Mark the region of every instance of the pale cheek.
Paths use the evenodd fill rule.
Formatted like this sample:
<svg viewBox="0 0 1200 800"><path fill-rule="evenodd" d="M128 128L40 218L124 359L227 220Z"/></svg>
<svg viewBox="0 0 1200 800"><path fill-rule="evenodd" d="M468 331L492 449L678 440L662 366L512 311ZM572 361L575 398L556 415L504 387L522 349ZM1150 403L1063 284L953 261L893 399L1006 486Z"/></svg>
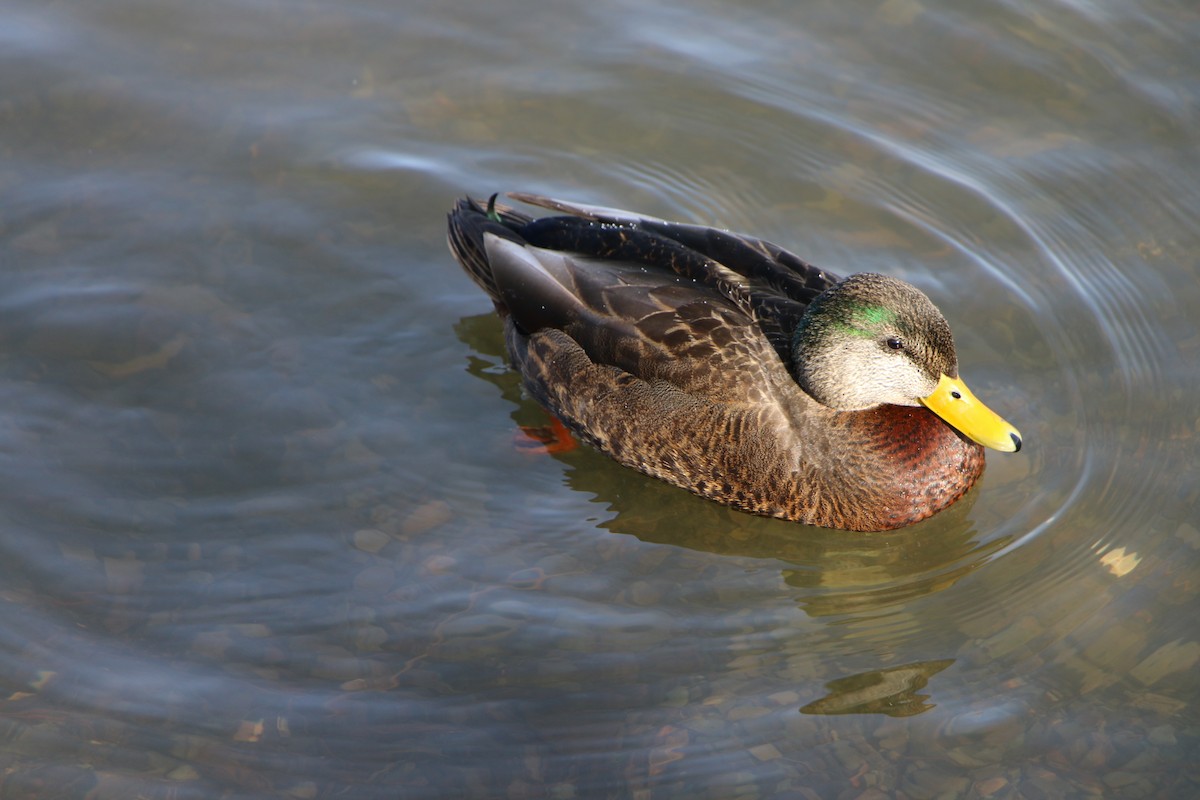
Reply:
<svg viewBox="0 0 1200 800"><path fill-rule="evenodd" d="M878 378L878 390L883 398L882 402L895 405L912 406L920 405L920 398L925 397L934 390L936 384L929 382L925 375L906 359L897 355L884 353L872 360L872 371Z"/></svg>

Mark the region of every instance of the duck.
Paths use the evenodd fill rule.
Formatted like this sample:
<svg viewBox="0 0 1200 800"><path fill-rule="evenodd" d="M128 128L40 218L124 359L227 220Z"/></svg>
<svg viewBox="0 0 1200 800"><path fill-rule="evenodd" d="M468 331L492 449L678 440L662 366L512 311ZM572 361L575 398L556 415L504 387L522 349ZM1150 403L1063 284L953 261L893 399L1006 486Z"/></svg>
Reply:
<svg viewBox="0 0 1200 800"><path fill-rule="evenodd" d="M950 506L972 488L984 470L984 448L1016 453L1023 445L1019 431L977 399L961 378L950 326L923 291L899 278L871 272L838 277L769 242L726 230L514 191L508 199L555 213L536 217L509 204L461 197L448 214L448 244L455 259L489 297L503 324L508 355L529 394L580 439L625 466L740 511L817 526L859 532L887 531L914 524Z"/></svg>

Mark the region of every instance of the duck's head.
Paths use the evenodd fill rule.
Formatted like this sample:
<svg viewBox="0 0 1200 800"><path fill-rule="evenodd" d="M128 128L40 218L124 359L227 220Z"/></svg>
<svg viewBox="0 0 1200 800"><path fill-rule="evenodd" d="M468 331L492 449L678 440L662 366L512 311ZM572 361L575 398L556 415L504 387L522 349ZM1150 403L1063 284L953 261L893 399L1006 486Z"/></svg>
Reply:
<svg viewBox="0 0 1200 800"><path fill-rule="evenodd" d="M794 371L800 386L821 404L840 410L859 410L885 404L927 407L967 437L984 446L1010 453L1021 448L1020 432L977 400L958 376L957 358L948 322L924 293L904 281L878 274L864 273L849 277L822 293L812 302L797 326L793 343Z"/></svg>

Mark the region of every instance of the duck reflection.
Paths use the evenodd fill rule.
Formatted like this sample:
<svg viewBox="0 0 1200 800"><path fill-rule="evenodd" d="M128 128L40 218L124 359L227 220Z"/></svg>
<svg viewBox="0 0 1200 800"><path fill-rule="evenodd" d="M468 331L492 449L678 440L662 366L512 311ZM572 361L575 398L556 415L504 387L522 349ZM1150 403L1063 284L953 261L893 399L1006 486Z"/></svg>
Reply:
<svg viewBox="0 0 1200 800"><path fill-rule="evenodd" d="M926 686L930 678L955 663L953 659L942 659L915 663L860 673L831 681L826 684L829 694L800 708L801 713L819 715L865 714L882 714L895 717L909 717L929 710L936 705L927 701L930 696L916 693Z"/></svg>

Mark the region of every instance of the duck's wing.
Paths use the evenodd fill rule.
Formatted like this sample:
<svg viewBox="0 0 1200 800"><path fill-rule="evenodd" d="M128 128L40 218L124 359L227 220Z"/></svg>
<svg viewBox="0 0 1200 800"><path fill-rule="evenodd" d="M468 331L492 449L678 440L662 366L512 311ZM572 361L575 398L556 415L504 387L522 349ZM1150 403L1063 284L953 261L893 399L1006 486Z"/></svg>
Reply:
<svg viewBox="0 0 1200 800"><path fill-rule="evenodd" d="M531 194L515 193L509 196L522 202L569 213L573 217L550 217L534 220L522 229L522 237L539 247L582 253L601 258L628 260L665 269L712 288L747 312L784 362L790 364L792 334L805 309L814 298L841 278L809 263L778 246L764 240L707 227L670 222L622 210L577 204Z"/></svg>
<svg viewBox="0 0 1200 800"><path fill-rule="evenodd" d="M811 439L821 448L822 408L802 391L750 315L709 286L636 263L592 258L519 244L506 238L488 236L485 245L504 304L510 311L506 328L508 350L530 393L578 435L622 463L703 495L758 513L787 517L797 486L813 496L821 492L821 480L797 480L796 473Z"/></svg>
<svg viewBox="0 0 1200 800"><path fill-rule="evenodd" d="M577 342L593 363L613 366L643 381L665 381L686 393L725 403L768 403L761 391L767 387L792 383L787 370L750 314L708 285L635 262L585 256L519 243L505 237L486 235L485 249L500 299L516 327L527 336L543 330L561 330Z"/></svg>

